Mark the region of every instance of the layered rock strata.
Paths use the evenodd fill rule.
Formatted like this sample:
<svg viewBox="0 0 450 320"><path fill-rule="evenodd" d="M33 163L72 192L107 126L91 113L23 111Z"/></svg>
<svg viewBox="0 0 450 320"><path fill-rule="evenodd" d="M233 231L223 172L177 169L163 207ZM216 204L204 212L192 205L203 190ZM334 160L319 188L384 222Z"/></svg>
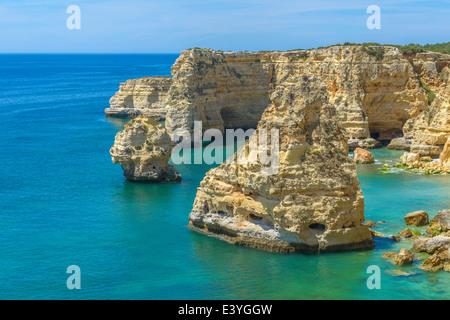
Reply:
<svg viewBox="0 0 450 320"><path fill-rule="evenodd" d="M171 155L172 145L171 137L167 133L163 125L158 123L155 119L142 115L126 124L124 129L116 135L114 144L110 150L113 163L121 163L125 178L130 181L145 182L168 182L181 180L181 177L177 170L174 166L167 164Z"/></svg>
<svg viewBox="0 0 450 320"><path fill-rule="evenodd" d="M337 116L349 142L350 148L372 148L380 145L378 141L388 141L394 138L399 138L391 143L392 148L409 150L410 146L424 155L439 154L449 134L447 98L450 55L435 53L421 53L413 55L404 55L396 47L382 46L383 56L376 56L359 46L335 46L323 49L299 50L284 52L226 52L207 49L192 49L183 51L172 68L172 79L149 78L161 91L156 102L146 103L155 100L153 94L134 89L133 80L122 88L111 101L111 109L127 108L136 112L155 110L155 114L162 114L167 109L166 126L170 134L178 128L192 130L194 121L202 121L204 130L211 128L225 129L230 128L255 128L262 112L269 106L269 93L291 76L313 75L322 80L337 111ZM431 112L423 113L428 107ZM143 103L129 103L136 100ZM373 51L379 47L368 48Z"/></svg>
<svg viewBox="0 0 450 320"><path fill-rule="evenodd" d="M191 229L215 236L228 242L276 252L292 252L296 251L316 253L322 252L373 248L372 234L368 228L362 225L364 221L364 201L356 173L356 165L348 155L348 144L338 125L335 107L329 103L329 96L324 83L315 77L299 76L288 78L277 86L271 97L272 103L264 112L256 130L245 147L235 154L234 162L226 162L208 172L199 187L189 220ZM252 151L251 146L258 145L258 152L270 150L279 142L279 162L274 171L266 173L267 166L259 162L251 163ZM271 141L269 145L257 144L259 135L266 131L272 133L266 140ZM279 139L272 141L273 129L279 130Z"/></svg>
<svg viewBox="0 0 450 320"><path fill-rule="evenodd" d="M427 93L427 99L430 106L420 113L408 120L403 129L404 136L391 142L392 148L405 150L410 152L417 153L421 156L428 156L437 157L441 153L446 142L450 137L450 55L428 52L426 53L421 53L409 58L417 75L419 82Z"/></svg>
<svg viewBox="0 0 450 320"><path fill-rule="evenodd" d="M166 114L166 108L169 90L172 83L172 77L164 77L156 76L154 77L147 77L127 80L125 83L121 83L119 90L110 100L110 108L104 109L107 116L134 117L142 114L153 117L164 119Z"/></svg>

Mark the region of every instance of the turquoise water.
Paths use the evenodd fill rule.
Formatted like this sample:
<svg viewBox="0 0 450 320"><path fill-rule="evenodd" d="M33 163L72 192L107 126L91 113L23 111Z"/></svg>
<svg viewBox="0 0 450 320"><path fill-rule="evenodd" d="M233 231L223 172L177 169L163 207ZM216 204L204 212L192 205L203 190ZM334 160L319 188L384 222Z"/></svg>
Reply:
<svg viewBox="0 0 450 320"><path fill-rule="evenodd" d="M116 133L123 127L125 120L105 118L103 111L122 80L153 75L168 75L177 55L0 55L0 149L2 153L0 205L0 299L419 299L450 298L450 273L425 273L416 267L397 268L380 256L383 252L411 246L409 241L398 243L376 238L376 249L372 251L337 253L317 255L292 254L288 255L269 253L231 245L213 238L194 233L187 228L188 218L199 183L211 165L178 165L183 181L179 184L142 184L125 182L120 165L112 164L109 153ZM374 229L389 235L404 229L403 216L410 211L422 209L433 215L439 210L450 207L450 176L424 176L401 172L385 174L379 170L384 163L394 163L402 153L381 149L372 151L378 163L357 167L365 198L367 219L388 222ZM382 269L381 290L370 290L366 288L367 268L371 265L378 265ZM81 290L68 290L66 286L66 268L77 264L81 269ZM407 275L395 275L396 270L405 271Z"/></svg>

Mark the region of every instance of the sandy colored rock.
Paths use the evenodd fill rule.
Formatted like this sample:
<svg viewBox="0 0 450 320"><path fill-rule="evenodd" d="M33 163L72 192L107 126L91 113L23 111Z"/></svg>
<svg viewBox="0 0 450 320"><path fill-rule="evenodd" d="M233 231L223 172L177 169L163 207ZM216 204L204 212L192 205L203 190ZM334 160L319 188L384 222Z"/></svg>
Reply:
<svg viewBox="0 0 450 320"><path fill-rule="evenodd" d="M394 257L394 264L399 265L399 266L412 264L412 263L414 259L414 255L411 250L403 248L402 248L397 256Z"/></svg>
<svg viewBox="0 0 450 320"><path fill-rule="evenodd" d="M450 231L450 210L446 209L437 213L437 214L430 222L430 226L426 231L427 234L434 236L442 234L444 234Z"/></svg>
<svg viewBox="0 0 450 320"><path fill-rule="evenodd" d="M444 155L439 159L433 159L428 156L420 157L419 153L414 153L406 152L400 157L400 161L397 165L397 167L406 167L411 170L422 173L429 174L445 174L450 173L450 163L448 159Z"/></svg>
<svg viewBox="0 0 450 320"><path fill-rule="evenodd" d="M373 157L372 156L371 152L368 151L361 148L356 148L354 151L354 156L353 158L356 163L364 164L367 163L374 163L375 161Z"/></svg>
<svg viewBox="0 0 450 320"><path fill-rule="evenodd" d="M164 127L155 120L142 115L127 123L124 129L116 135L114 144L110 150L113 163L117 163L121 164L124 171L124 175L129 181L150 182L168 182L181 180L181 177L176 168L168 163L171 154L172 146L172 142Z"/></svg>
<svg viewBox="0 0 450 320"><path fill-rule="evenodd" d="M417 211L409 213L404 217L405 223L406 225L417 226L423 226L428 224L429 222L429 217L427 212L423 211Z"/></svg>
<svg viewBox="0 0 450 320"><path fill-rule="evenodd" d="M411 124L405 124L411 127L409 135L412 135L412 142L410 151L425 156L439 157L443 150L446 143L450 136L450 87L447 83L447 90L438 95L430 107L424 111L417 117L410 120Z"/></svg>
<svg viewBox="0 0 450 320"><path fill-rule="evenodd" d="M222 131L227 128L254 128L269 104L269 93L291 76L315 76L325 84L331 103L335 105L338 118L351 150L357 147L372 148L380 145L380 141L391 141L390 147L416 152L422 155L439 155L449 135L448 120L448 94L450 55L428 52L411 55L402 54L398 48L387 46L370 46L365 49L360 46L334 46L329 48L280 52L228 52L206 49L191 49L183 51L173 66L171 79L150 78L146 80L136 79L124 84L111 102L111 110L131 110L136 114L145 110L158 110L154 113L167 112L166 125L170 134L178 128L192 130L194 118L203 122L203 129L216 128ZM385 53L378 58L367 51L380 49ZM437 96L432 103L428 98L431 94ZM167 82L171 85L167 91Z"/></svg>
<svg viewBox="0 0 450 320"><path fill-rule="evenodd" d="M374 230L370 228L369 229L370 233L371 231L372 237L388 238L386 237L388 236L386 236L381 233Z"/></svg>
<svg viewBox="0 0 450 320"><path fill-rule="evenodd" d="M390 252L386 252L382 254L382 257L386 259L393 259L399 255L399 253L394 251L388 251Z"/></svg>
<svg viewBox="0 0 450 320"><path fill-rule="evenodd" d="M245 148L236 154L234 163L225 163L208 172L198 188L192 211L189 216L190 227L194 230L209 234L235 244L240 244L271 251L286 252L298 251L316 253L330 251L352 250L373 248L372 235L367 227L362 225L364 221L364 202L356 173L356 165L348 155L348 149L345 137L340 130L336 119L336 110L330 102L326 88L321 81L316 78L302 76L290 78L278 85L271 97L272 103L265 111L256 131ZM247 155L251 154L247 147L255 143L259 133L275 128L279 130L279 159L279 167L270 174L264 170L268 167L258 162L253 164L245 161Z"/></svg>
<svg viewBox="0 0 450 320"><path fill-rule="evenodd" d="M412 251L417 252L422 252L426 251L426 244L429 239L430 238L418 238L414 240L414 245L413 243Z"/></svg>
<svg viewBox="0 0 450 320"><path fill-rule="evenodd" d="M373 221L367 220L369 221L367 221L363 224L368 227L373 227L378 225Z"/></svg>
<svg viewBox="0 0 450 320"><path fill-rule="evenodd" d="M442 152L439 157L440 161L441 162L443 166L447 167L447 170L450 166L450 136L447 140ZM449 169L448 171L450 171Z"/></svg>
<svg viewBox="0 0 450 320"><path fill-rule="evenodd" d="M444 268L444 265L441 259L436 255L433 255L423 261L419 268L425 271L431 272L435 272L440 270Z"/></svg>
<svg viewBox="0 0 450 320"><path fill-rule="evenodd" d="M404 229L405 230L399 232L398 235L399 237L404 238L417 238L417 236L413 233L411 229L408 228Z"/></svg>
<svg viewBox="0 0 450 320"><path fill-rule="evenodd" d="M147 77L127 80L125 83L121 83L119 90L110 100L110 108L105 109L106 115L124 117L135 117L141 114L162 119L164 119L166 114L166 107L169 96L168 94L172 83L172 77L166 77L157 76L153 77Z"/></svg>

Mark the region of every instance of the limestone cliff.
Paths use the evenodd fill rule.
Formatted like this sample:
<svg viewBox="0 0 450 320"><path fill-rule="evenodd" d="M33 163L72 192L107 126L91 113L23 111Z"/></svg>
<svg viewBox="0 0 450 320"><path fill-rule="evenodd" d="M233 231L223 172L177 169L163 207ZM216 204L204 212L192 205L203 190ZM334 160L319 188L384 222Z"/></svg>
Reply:
<svg viewBox="0 0 450 320"><path fill-rule="evenodd" d="M168 98L168 94L172 81L172 77L164 77L157 76L153 77L147 77L127 80L125 83L121 83L119 90L110 100L110 108L105 109L105 113L110 116L133 117L142 114L163 119L165 118L166 110L166 101Z"/></svg>
<svg viewBox="0 0 450 320"><path fill-rule="evenodd" d="M272 78L271 65L262 62L263 54L243 52L225 52L209 50L194 50L183 51L172 67L173 84L169 92L169 104L166 122L166 126L169 132L173 132L177 128L192 130L194 121L202 121L203 129L216 128L222 131L226 128L255 128L263 112L269 104L269 88Z"/></svg>
<svg viewBox="0 0 450 320"><path fill-rule="evenodd" d="M276 89L271 96L271 104L264 112L255 133L247 145L248 150L239 152L235 156L235 161L231 163L224 163L217 168L210 170L201 183L189 218L191 227L195 230L216 236L229 242L277 252L291 252L298 251L315 253L330 251L373 248L372 235L368 228L361 224L364 220L364 201L356 173L356 166L352 159L348 157L348 147L347 142L338 125L335 107L329 103L329 96L325 86L317 77L303 76L293 76L278 84ZM256 144L260 132L279 129L279 132L279 161L279 165L273 174L264 173L265 166L260 162L255 163L245 162L246 157L251 155L250 146ZM272 148L259 144L258 151Z"/></svg>
<svg viewBox="0 0 450 320"><path fill-rule="evenodd" d="M390 46L372 47L350 46L334 46L329 48L280 52L228 52L205 49L192 49L183 51L172 68L172 80L168 93L157 103L167 109L166 128L170 134L177 128L192 130L194 121L202 121L204 130L211 128L255 128L262 113L269 106L269 93L291 76L313 75L324 83L330 98L337 110L337 116L349 141L350 148L372 148L392 139L401 138L390 143L392 148L409 150L410 146L421 149L421 153L439 154L448 135L448 122L440 120L442 111L448 117L448 77L450 62L450 55L429 52L410 55L402 54L398 48ZM423 111L429 109L434 116L430 118ZM382 55L372 54L379 49ZM126 105L121 102L116 105Z"/></svg>
<svg viewBox="0 0 450 320"><path fill-rule="evenodd" d="M110 151L113 163L120 163L124 171L124 175L129 181L152 182L163 182L178 181L182 178L174 166L167 164L171 155L172 145L171 137L167 133L164 127L155 120L142 115L126 124L124 129L116 135L115 142Z"/></svg>

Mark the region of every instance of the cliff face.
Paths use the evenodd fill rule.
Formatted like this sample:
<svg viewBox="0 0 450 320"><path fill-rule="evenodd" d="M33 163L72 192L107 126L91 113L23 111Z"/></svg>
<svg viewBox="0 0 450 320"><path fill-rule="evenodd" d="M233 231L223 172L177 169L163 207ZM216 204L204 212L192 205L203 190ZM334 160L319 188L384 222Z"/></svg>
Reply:
<svg viewBox="0 0 450 320"><path fill-rule="evenodd" d="M194 121L202 121L203 129L216 128L222 131L226 128L255 128L269 102L269 86L271 82L272 74L270 65L261 62L262 54L252 53L226 53L209 50L188 50L183 52L172 67L173 83L169 93L170 97L168 102L169 106L166 121L166 126L169 132L173 132L177 128L192 130Z"/></svg>
<svg viewBox="0 0 450 320"><path fill-rule="evenodd" d="M166 114L166 102L168 98L168 94L172 81L171 77L158 77L147 77L127 80L125 83L121 83L119 90L110 100L110 108L105 109L105 114L111 116L134 117L140 114L144 114L153 117L159 117L160 119L164 119Z"/></svg>
<svg viewBox="0 0 450 320"><path fill-rule="evenodd" d="M411 141L410 151L425 156L429 155L434 157L438 157L442 150L450 135L450 56L441 54L423 54L423 59L414 62L414 66L422 81L428 83L429 90L437 96L430 96L433 100L430 107L417 116L412 118L405 124L404 131L405 137Z"/></svg>
<svg viewBox="0 0 450 320"><path fill-rule="evenodd" d="M423 53L410 56L403 55L396 47L382 46L383 54L377 57L373 52L376 48L364 48L357 46L335 46L325 49L301 50L286 52L231 52L197 49L184 50L172 68L172 83L164 99L151 106L165 106L167 111L166 128L170 134L178 128L192 130L194 121L203 121L203 129L216 128L223 130L227 128L244 128L255 127L263 111L269 106L269 93L291 76L312 75L319 78L325 85L331 101L336 106L338 119L346 134L351 149L356 147L369 148L379 145L378 140L388 140L405 136L391 144L392 148L409 149L410 145L437 145L435 154L442 150L442 137L434 141L412 132L417 125L409 119L420 118L421 113L429 107L429 97L434 94L438 97L448 94L447 78L450 62L450 56L436 53ZM425 127L442 132L442 136L448 136L447 125L435 127L436 122L432 121ZM122 96L120 92L115 96ZM442 109L440 103L438 109Z"/></svg>
<svg viewBox="0 0 450 320"><path fill-rule="evenodd" d="M271 251L286 252L301 251L315 253L329 251L373 248L372 236L368 228L360 224L364 221L364 202L359 185L354 162L347 156L348 150L347 142L338 125L335 107L328 103L329 98L325 85L317 78L305 76L288 78L277 86L271 97L272 103L265 111L255 133L250 139L247 148L252 145L262 131L277 128L279 132L279 165L273 174L264 174L264 166L261 162L251 163L244 161L251 152L238 152L233 163L224 163L218 167L209 171L199 187L192 211L189 217L191 227L195 230L216 236L232 243L245 245ZM258 151L265 150L265 145L258 145Z"/></svg>
<svg viewBox="0 0 450 320"><path fill-rule="evenodd" d="M121 164L124 171L124 175L129 181L150 182L161 182L180 181L181 177L176 168L168 163L171 154L172 146L171 138L167 133L163 125L159 124L156 120L151 119L146 116L142 115L126 124L124 129L116 135L114 144L110 150L113 163L117 163Z"/></svg>

